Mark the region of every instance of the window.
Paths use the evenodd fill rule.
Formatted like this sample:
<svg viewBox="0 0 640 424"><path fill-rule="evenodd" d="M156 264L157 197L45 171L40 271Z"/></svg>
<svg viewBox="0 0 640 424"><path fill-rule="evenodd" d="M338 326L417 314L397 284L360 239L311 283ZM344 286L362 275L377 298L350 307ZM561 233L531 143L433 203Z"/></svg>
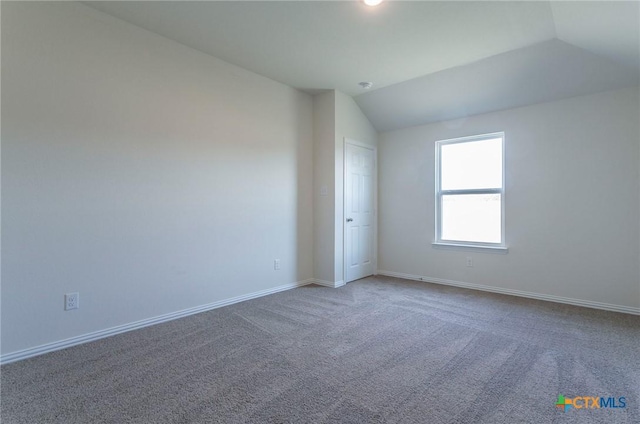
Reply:
<svg viewBox="0 0 640 424"><path fill-rule="evenodd" d="M490 248L505 250L504 217L504 133L489 134L441 141L436 142L436 236L435 245L454 245Z"/></svg>

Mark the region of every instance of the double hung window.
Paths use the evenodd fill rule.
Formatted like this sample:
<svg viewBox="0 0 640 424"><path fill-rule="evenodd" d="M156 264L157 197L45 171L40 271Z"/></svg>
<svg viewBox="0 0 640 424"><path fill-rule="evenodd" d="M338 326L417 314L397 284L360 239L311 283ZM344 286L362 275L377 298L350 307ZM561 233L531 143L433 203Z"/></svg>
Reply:
<svg viewBox="0 0 640 424"><path fill-rule="evenodd" d="M436 239L434 244L505 249L505 225L504 154L504 133L488 134L440 141L436 142L436 221L435 225Z"/></svg>

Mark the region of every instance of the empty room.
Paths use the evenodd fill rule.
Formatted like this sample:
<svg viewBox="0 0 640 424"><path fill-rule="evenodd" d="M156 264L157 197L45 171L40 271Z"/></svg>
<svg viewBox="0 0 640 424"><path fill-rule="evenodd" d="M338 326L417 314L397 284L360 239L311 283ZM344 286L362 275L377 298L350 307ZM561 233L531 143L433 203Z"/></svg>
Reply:
<svg viewBox="0 0 640 424"><path fill-rule="evenodd" d="M640 1L406 1L386 0L282 1L0 1L1 32L1 183L0 422L5 423L640 423Z"/></svg>

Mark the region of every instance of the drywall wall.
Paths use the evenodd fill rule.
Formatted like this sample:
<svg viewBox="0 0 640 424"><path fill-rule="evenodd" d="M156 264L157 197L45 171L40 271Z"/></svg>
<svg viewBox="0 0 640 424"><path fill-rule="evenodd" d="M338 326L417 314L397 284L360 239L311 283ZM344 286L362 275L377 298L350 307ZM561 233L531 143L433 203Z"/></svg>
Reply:
<svg viewBox="0 0 640 424"><path fill-rule="evenodd" d="M621 309L640 312L639 237L639 175L640 117L638 88L634 87L450 121L405 129L381 134L379 149L379 266L380 272L424 277L434 281L475 284L500 290L518 291L580 301L597 306L618 305ZM436 140L502 131L506 133L506 240L509 250L507 254L489 253L485 251L435 248L431 244L434 238L434 144ZM473 267L465 267L465 257L473 258Z"/></svg>
<svg viewBox="0 0 640 424"><path fill-rule="evenodd" d="M144 319L310 279L313 272L313 127L311 96L190 49L76 3L2 2L2 354L9 353ZM80 292L80 310L63 312L63 293ZM275 258L282 260L280 271L273 270Z"/></svg>
<svg viewBox="0 0 640 424"><path fill-rule="evenodd" d="M314 174L314 277L320 282L327 285L331 285L335 282L334 275L334 243L335 237L334 230L335 220L334 216L335 200L335 176L333 164L335 153L335 132L336 110L335 101L336 93L333 89L313 96L313 124L314 144L313 148Z"/></svg>

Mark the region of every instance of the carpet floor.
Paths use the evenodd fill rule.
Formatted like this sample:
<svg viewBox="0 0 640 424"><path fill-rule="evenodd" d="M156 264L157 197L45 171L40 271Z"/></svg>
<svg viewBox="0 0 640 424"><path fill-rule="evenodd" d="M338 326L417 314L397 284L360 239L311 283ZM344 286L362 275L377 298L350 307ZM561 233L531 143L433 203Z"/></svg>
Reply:
<svg viewBox="0 0 640 424"><path fill-rule="evenodd" d="M40 356L1 367L1 420L8 423L406 423L640 423L640 317L386 277L368 277L336 290L312 285L271 295ZM625 408L557 408L555 404L560 394L568 397L608 397L625 398Z"/></svg>

